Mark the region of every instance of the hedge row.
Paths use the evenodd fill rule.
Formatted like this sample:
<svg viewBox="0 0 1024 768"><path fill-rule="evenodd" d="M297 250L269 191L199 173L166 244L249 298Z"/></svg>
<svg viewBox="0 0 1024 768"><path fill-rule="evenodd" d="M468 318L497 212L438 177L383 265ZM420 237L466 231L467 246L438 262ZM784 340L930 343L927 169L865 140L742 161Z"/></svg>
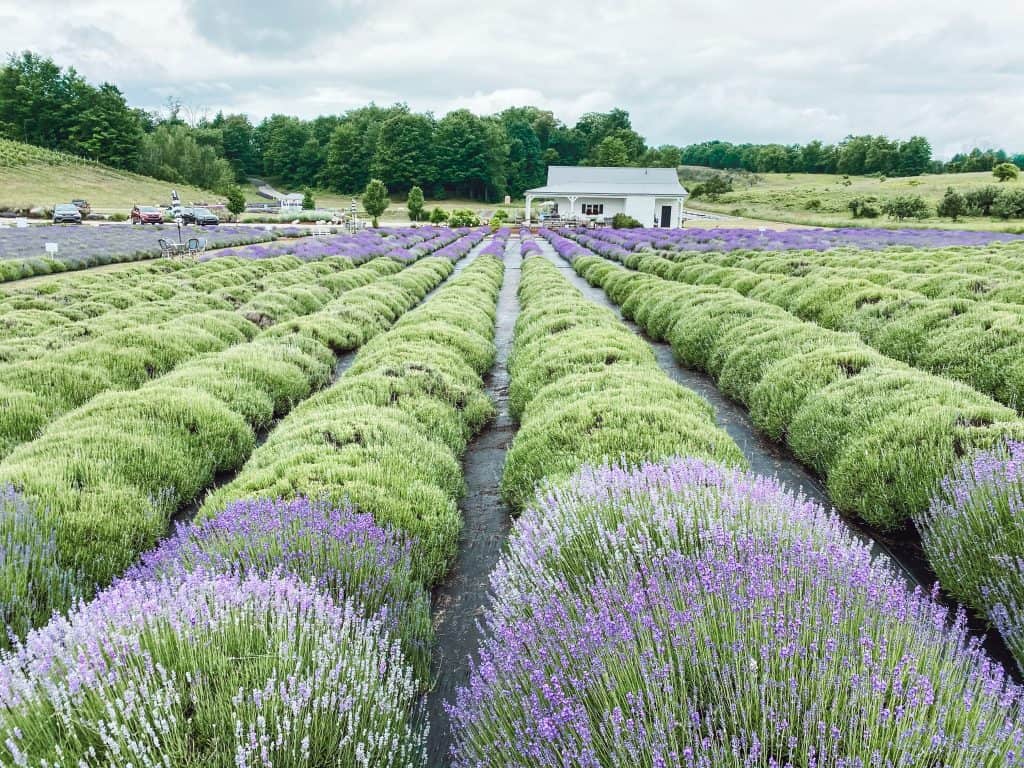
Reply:
<svg viewBox="0 0 1024 768"><path fill-rule="evenodd" d="M697 258L676 262L654 255L636 254L625 258L626 267L667 279L697 285L715 285L733 289L747 297L779 306L800 318L836 331L856 333L869 345L885 355L934 374L959 380L1011 407L1024 410L1024 310L1018 306L960 299L931 299L909 291L886 288L861 278L846 278L818 273L801 277L758 274L742 268L712 266Z"/></svg>
<svg viewBox="0 0 1024 768"><path fill-rule="evenodd" d="M599 286L654 338L669 340L679 361L712 374L724 393L748 406L756 426L775 439L785 439L798 458L824 477L835 506L886 530L903 527L915 512L926 508L940 480L969 451L999 443L1004 437L1024 434L1024 425L1013 411L966 386L916 370L877 353L852 334L837 333L799 319L781 309L722 288L688 286L629 271L602 258L576 255L573 267L591 283Z"/></svg>
<svg viewBox="0 0 1024 768"><path fill-rule="evenodd" d="M737 446L714 424L712 407L696 394L676 384L661 371L648 344L619 321L612 312L588 301L543 257L529 257L523 262L520 292L521 313L516 321L513 352L510 358L510 411L522 423L508 454L500 489L508 504L519 511L532 497L537 482L564 480L583 463L622 458L633 463L675 455L695 455L742 466L744 460Z"/></svg>
<svg viewBox="0 0 1024 768"><path fill-rule="evenodd" d="M85 593L94 585L107 583L166 532L169 516L209 485L218 473L240 468L254 448L256 431L331 380L335 358L330 349L309 334L264 332L251 341L193 359L137 390L103 393L49 425L39 438L16 448L0 465L0 485L12 484L56 532L57 567L73 570ZM350 321L357 330L350 335L361 342L380 331L382 317L398 318L444 278L452 267L447 260L427 259L395 275L349 292L344 297L358 319ZM45 618L54 606L42 594L39 605L22 607L34 622Z"/></svg>
<svg viewBox="0 0 1024 768"><path fill-rule="evenodd" d="M243 314L222 309L186 314L156 325L143 325L101 334L33 360L0 364L3 409L0 413L0 459L17 446L38 436L48 423L105 391L134 389L203 354L219 351L253 338L261 326L320 308L339 293L366 284L401 267L385 259L353 269L344 261L304 265L294 269L310 288L286 296L276 290L269 290L261 312L251 309Z"/></svg>
<svg viewBox="0 0 1024 768"><path fill-rule="evenodd" d="M434 297L361 350L350 369L330 388L302 404L277 426L265 444L256 450L235 481L207 497L199 517L215 517L229 501L241 498L289 498L300 496L352 502L359 510L371 513L378 524L401 530L414 540L413 561L417 576L426 585L442 577L455 553L461 521L457 503L465 488L459 460L469 439L493 416L493 405L485 393L481 376L492 366L495 308L504 268L499 260L482 255Z"/></svg>

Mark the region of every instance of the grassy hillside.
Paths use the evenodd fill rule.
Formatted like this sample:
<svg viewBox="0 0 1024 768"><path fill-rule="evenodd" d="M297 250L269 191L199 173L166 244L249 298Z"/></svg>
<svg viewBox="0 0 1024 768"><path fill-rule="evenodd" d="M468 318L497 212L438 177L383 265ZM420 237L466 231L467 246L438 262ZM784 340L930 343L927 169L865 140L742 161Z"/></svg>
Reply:
<svg viewBox="0 0 1024 768"><path fill-rule="evenodd" d="M890 227L898 224L884 216L872 220L852 218L846 204L855 197L873 197L880 201L899 195L917 194L927 200L932 208L939 202L948 186L963 192L980 186L999 185L990 173L945 174L903 178L847 177L836 175L786 174L740 174L733 176L734 191L723 195L715 202L702 199L688 201L687 207L759 219L818 226L861 226ZM985 218L967 218L954 223L947 219L939 219L933 212L932 218L921 221L905 221L898 226L917 226L980 229L998 231L1024 231L1024 222ZM686 166L682 172L684 183L691 184L709 172ZM1020 184L1024 182L1007 182L1003 186Z"/></svg>
<svg viewBox="0 0 1024 768"><path fill-rule="evenodd" d="M84 198L90 202L95 212L110 213L117 212L128 213L133 204L169 203L171 189L177 189L183 202L198 201L213 202L221 200L219 196L195 187L175 184L115 169L69 155L50 151L0 138L0 209L26 209L37 206L50 207L59 202L69 202L74 198Z"/></svg>

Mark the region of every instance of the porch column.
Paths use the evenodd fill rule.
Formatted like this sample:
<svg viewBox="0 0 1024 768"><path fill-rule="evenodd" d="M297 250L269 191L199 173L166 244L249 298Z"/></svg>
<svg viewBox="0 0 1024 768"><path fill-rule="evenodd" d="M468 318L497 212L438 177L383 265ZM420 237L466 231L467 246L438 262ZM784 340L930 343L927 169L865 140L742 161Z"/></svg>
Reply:
<svg viewBox="0 0 1024 768"><path fill-rule="evenodd" d="M683 221L683 209L685 198L678 198L678 211L679 209L678 218L678 225L681 229L684 226Z"/></svg>
<svg viewBox="0 0 1024 768"><path fill-rule="evenodd" d="M531 221L531 207L533 199L532 195L527 194L525 198L525 225L529 228Z"/></svg>
<svg viewBox="0 0 1024 768"><path fill-rule="evenodd" d="M575 216L575 203L579 196L572 195L568 195L567 198L570 203L570 216Z"/></svg>

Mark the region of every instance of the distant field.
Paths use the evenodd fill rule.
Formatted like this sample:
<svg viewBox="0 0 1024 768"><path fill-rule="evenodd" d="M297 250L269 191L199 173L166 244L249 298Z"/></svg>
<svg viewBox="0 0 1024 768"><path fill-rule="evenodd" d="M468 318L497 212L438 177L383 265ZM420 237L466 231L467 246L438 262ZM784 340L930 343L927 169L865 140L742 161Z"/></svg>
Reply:
<svg viewBox="0 0 1024 768"><path fill-rule="evenodd" d="M923 220L897 222L883 216L875 219L853 219L846 207L852 198L874 196L880 201L899 195L917 194L925 198L933 208L941 199L946 189L951 186L962 192L982 186L998 184L990 173L931 175L902 178L845 177L838 175L787 174L741 174L734 179L734 191L723 195L715 203L704 199L687 201L687 206L696 209L735 215L748 218L815 226L931 227L1017 232L1024 231L1024 222L972 217L953 222L936 216ZM689 168L684 171L684 178L696 169ZM1005 182L1004 187L1023 182Z"/></svg>
<svg viewBox="0 0 1024 768"><path fill-rule="evenodd" d="M223 201L220 197L196 187L175 184L85 161L66 155L0 139L0 208L52 207L56 203L81 198L88 199L95 213L128 213L134 204L170 203L170 190L177 189L183 202L201 201L210 203Z"/></svg>

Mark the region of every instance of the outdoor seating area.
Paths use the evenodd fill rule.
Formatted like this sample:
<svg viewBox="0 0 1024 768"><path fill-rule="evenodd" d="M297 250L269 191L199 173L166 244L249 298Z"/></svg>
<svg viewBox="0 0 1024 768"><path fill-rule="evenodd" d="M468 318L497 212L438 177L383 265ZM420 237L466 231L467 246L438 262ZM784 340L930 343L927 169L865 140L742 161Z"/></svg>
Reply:
<svg viewBox="0 0 1024 768"><path fill-rule="evenodd" d="M161 252L161 256L168 258L180 258L185 257L196 258L206 250L208 241L204 238L197 238L193 237L184 242L176 242L159 237L158 242Z"/></svg>

